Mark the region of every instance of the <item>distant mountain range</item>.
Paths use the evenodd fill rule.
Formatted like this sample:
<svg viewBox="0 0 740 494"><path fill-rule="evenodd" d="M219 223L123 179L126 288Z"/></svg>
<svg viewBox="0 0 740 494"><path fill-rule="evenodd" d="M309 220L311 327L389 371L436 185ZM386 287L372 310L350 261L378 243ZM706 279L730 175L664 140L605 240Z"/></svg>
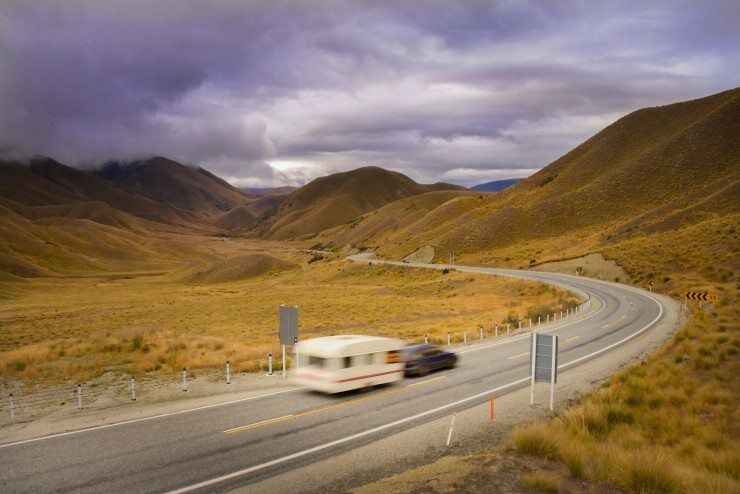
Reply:
<svg viewBox="0 0 740 494"><path fill-rule="evenodd" d="M477 185L472 187L473 190L484 192L495 192L503 190L523 180L523 178L514 178L510 179L498 180Z"/></svg>
<svg viewBox="0 0 740 494"><path fill-rule="evenodd" d="M300 188L239 189L201 168L188 167L161 156L128 164L110 163L98 171L80 171L45 157L27 164L0 162L0 279L4 276L46 276L62 272L112 271L132 260L145 270L153 260L208 257L212 252L192 241L192 235L238 235L284 240L305 240L330 248L373 248L386 257L401 257L426 244L439 252L457 251L504 264L524 259L574 255L576 245L590 245L595 251L644 235L686 229L721 216L737 215L740 199L740 90L735 89L693 101L637 111L619 120L529 178L490 182L471 189L448 184L420 184L402 174L373 166L318 178ZM479 191L506 187L497 194L480 195Z"/></svg>

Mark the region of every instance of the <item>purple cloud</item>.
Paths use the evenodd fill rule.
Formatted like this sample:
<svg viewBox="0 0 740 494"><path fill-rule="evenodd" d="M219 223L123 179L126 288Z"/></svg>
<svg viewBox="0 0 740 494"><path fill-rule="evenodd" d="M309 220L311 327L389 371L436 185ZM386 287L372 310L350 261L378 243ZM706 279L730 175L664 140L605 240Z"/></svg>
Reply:
<svg viewBox="0 0 740 494"><path fill-rule="evenodd" d="M736 86L740 46L740 8L737 2L530 2L235 2L192 1L149 2L33 1L2 2L0 12L0 154L15 159L44 154L74 166L92 166L110 159L134 159L156 154L205 167L235 183L253 185L303 182L320 174L373 164L398 170L424 181L448 180L466 184L521 175L538 169L612 121L634 109L697 97Z"/></svg>

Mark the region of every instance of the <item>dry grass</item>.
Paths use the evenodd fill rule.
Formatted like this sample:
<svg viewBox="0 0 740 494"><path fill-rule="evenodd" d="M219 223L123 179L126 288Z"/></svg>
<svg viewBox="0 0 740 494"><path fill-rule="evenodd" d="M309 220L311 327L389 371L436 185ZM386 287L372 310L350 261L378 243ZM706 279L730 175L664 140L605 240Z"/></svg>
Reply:
<svg viewBox="0 0 740 494"><path fill-rule="evenodd" d="M632 492L657 493L692 492L718 493L737 492L740 488L740 445L738 441L739 424L737 407L739 362L737 356L740 340L736 321L740 315L735 287L724 285L725 295L712 312L698 311L691 322L681 329L676 338L642 364L614 376L608 384L551 422L518 429L511 436L510 447L527 454L558 459L567 466L572 477L607 481Z"/></svg>
<svg viewBox="0 0 740 494"><path fill-rule="evenodd" d="M548 473L539 472L524 476L522 480L525 486L543 493L558 493L560 490L561 481L556 475Z"/></svg>
<svg viewBox="0 0 740 494"><path fill-rule="evenodd" d="M364 333L395 336L410 341L420 341L426 333L432 342L446 342L446 332L453 332L453 341L462 341L462 331L467 328L469 339L477 338L479 324L490 334L493 323L504 324L507 318L561 309L579 302L563 291L533 283L453 272L448 274L402 267L360 265L341 259L308 263L309 255L282 253L283 257L301 265L299 269L265 274L222 283L197 284L180 282L180 275L91 278L50 279L2 284L6 298L0 310L0 372L4 378L36 381L83 380L109 372L141 374L220 366L229 359L236 371L253 371L265 366L267 353L280 354L277 342L277 307L282 303L299 305L302 337L347 333Z"/></svg>

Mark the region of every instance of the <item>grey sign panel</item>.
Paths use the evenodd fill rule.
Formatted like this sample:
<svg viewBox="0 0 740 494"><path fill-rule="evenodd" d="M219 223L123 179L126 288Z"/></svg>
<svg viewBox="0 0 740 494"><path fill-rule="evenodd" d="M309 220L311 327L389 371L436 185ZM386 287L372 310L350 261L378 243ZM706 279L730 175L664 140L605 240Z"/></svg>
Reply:
<svg viewBox="0 0 740 494"><path fill-rule="evenodd" d="M558 340L556 335L539 334L535 333L531 337L536 339L533 346L535 353L535 357L533 361L534 369L534 381L557 382ZM555 370L553 373L553 366Z"/></svg>
<svg viewBox="0 0 740 494"><path fill-rule="evenodd" d="M279 309L280 329L279 328L280 343L284 345L292 345L297 342L298 334L298 308L295 306L291 306L281 305Z"/></svg>

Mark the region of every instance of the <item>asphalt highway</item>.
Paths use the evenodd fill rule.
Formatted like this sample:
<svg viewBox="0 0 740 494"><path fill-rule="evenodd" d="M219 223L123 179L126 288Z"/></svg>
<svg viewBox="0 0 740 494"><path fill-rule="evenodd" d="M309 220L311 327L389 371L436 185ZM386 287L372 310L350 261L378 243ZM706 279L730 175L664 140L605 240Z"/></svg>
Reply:
<svg viewBox="0 0 740 494"><path fill-rule="evenodd" d="M399 431L488 400L492 393L499 395L528 384L530 336L526 333L477 342L477 334L468 334L471 345L455 347L461 359L457 368L370 390L329 397L299 389L270 394L247 401L163 417L0 446L0 492L218 492L244 486L288 470L377 440ZM459 270L538 280L563 286L590 297L590 307L576 314L534 330L551 332L560 336L560 369L570 368L602 354L650 330L665 313L660 301L646 292L626 286L562 274L454 266ZM440 265L396 263L408 267L442 269ZM354 261L370 262L366 257L356 256Z"/></svg>

